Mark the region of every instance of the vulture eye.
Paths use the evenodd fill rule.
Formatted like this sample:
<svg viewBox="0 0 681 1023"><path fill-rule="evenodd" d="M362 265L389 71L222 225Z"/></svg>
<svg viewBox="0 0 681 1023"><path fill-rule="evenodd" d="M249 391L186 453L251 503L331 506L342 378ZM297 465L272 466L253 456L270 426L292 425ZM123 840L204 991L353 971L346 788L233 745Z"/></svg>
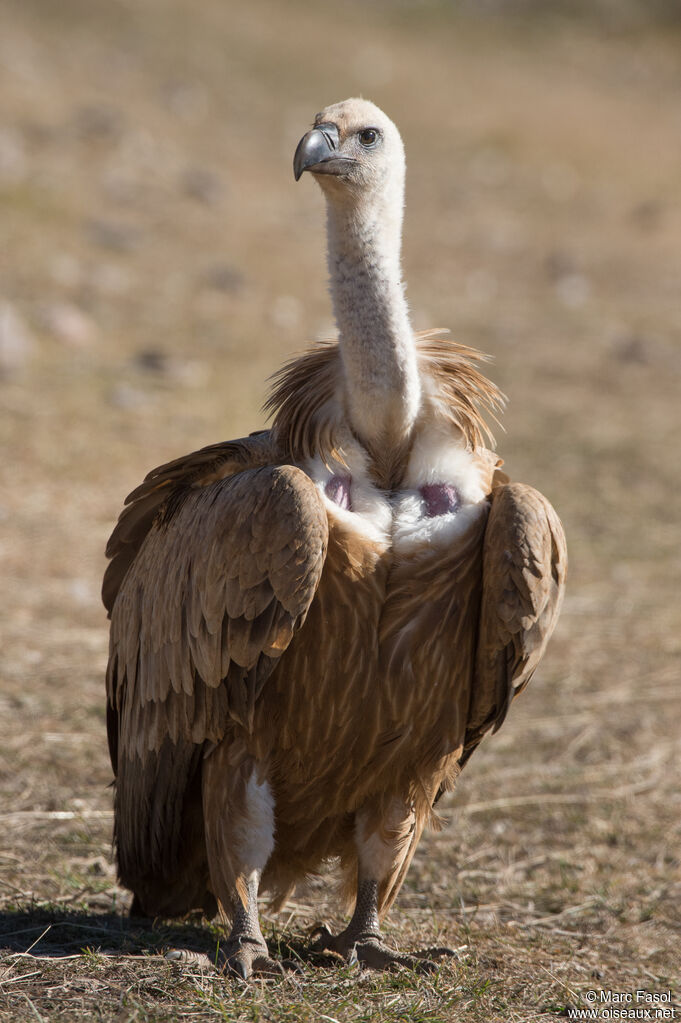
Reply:
<svg viewBox="0 0 681 1023"><path fill-rule="evenodd" d="M378 130L373 128L368 128L359 132L358 134L360 142L363 146L368 148L374 146L378 138L379 134Z"/></svg>

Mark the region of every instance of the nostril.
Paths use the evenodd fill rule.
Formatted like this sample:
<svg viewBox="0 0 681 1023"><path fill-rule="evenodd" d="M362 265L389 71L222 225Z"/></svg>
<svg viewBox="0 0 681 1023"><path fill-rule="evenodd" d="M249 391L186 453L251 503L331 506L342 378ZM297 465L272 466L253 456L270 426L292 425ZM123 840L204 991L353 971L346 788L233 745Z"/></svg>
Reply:
<svg viewBox="0 0 681 1023"><path fill-rule="evenodd" d="M427 484L419 489L427 510L427 517L436 517L456 511L461 503L459 492L452 484Z"/></svg>

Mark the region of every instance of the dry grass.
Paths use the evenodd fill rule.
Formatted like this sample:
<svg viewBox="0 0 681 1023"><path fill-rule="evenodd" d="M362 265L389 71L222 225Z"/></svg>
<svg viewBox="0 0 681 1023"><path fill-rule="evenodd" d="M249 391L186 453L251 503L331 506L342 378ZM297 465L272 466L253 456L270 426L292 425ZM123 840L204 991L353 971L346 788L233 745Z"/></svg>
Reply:
<svg viewBox="0 0 681 1023"><path fill-rule="evenodd" d="M437 6L345 5L341 18L330 5L124 0L25 1L4 9L0 48L0 298L12 306L14 349L0 343L0 516L2 653L0 659L0 1020L401 1020L522 1021L552 1019L594 989L675 989L680 970L679 562L678 519L681 215L678 151L679 39L641 29L630 35L561 21L537 27L456 20ZM220 931L200 920L151 928L127 921L128 894L117 888L110 858L110 798L103 709L106 626L98 598L104 543L123 497L148 468L189 449L257 427L266 376L308 339L329 330L320 200L309 181L293 185L290 156L301 131L320 105L361 91L398 119L410 158L405 262L416 326L450 325L456 336L495 355L494 378L512 398L500 446L512 474L545 490L564 518L571 549L571 580L562 622L544 666L498 736L476 755L448 809L453 825L425 838L388 926L405 947L447 941L460 953L435 976L360 974L305 953L305 929L333 910L322 882L267 924L268 939L302 957L302 973L279 983L232 987L206 968L173 966L158 954L178 944L214 955Z"/></svg>

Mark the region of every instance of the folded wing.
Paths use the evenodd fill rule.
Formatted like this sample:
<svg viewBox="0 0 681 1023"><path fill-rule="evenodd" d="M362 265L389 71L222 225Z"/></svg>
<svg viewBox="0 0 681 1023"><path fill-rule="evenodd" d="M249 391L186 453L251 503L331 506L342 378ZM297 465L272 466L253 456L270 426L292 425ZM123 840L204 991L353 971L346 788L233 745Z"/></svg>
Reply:
<svg viewBox="0 0 681 1023"><path fill-rule="evenodd" d="M551 505L541 494L527 485L512 483L494 488L484 540L482 594L474 684L468 717L463 764L488 730L497 730L503 722L511 701L527 684L540 661L557 620L563 597L567 567L567 551L562 525Z"/></svg>
<svg viewBox="0 0 681 1023"><path fill-rule="evenodd" d="M150 474L122 514L106 553L113 559L103 588L111 619L110 655L107 676L109 746L116 779L116 829L121 877L136 890L143 890L142 876L175 877L188 846L187 803L205 742L219 742L229 725L251 726L255 703L278 660L305 619L319 582L327 548L328 524L320 493L304 472L290 465L260 465L262 444L247 441L198 452Z"/></svg>

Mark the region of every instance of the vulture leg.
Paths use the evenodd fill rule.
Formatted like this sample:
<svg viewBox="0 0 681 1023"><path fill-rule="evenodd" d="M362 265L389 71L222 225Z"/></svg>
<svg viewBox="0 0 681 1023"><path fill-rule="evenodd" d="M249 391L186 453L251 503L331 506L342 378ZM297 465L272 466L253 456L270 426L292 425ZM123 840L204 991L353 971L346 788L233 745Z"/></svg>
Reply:
<svg viewBox="0 0 681 1023"><path fill-rule="evenodd" d="M284 971L284 965L269 956L269 952L260 928L257 901L259 878L258 872L253 872L248 882L246 903L242 901L236 890L231 893L232 915L232 929L226 943L220 950L220 965L224 971L246 981L253 973L281 975Z"/></svg>
<svg viewBox="0 0 681 1023"><path fill-rule="evenodd" d="M206 845L212 890L217 897L222 913L231 919L232 928L226 943L220 950L221 968L245 981L254 973L281 974L284 966L270 957L259 923L257 898L261 875L274 846L274 801L262 767L246 754L233 739L225 739L205 757L203 772L203 804L206 828Z"/></svg>
<svg viewBox="0 0 681 1023"><path fill-rule="evenodd" d="M429 972L438 967L433 959L455 954L448 948L436 948L419 951L412 954L403 954L391 948L385 943L380 926L380 916L387 910L402 882L422 829L418 827L413 810L400 800L394 799L384 817L378 814L375 807L365 807L356 814L355 839L358 857L358 882L355 909L348 926L339 935L332 935L325 926L316 929L315 950L330 950L338 953L351 963L356 962L380 970L403 966Z"/></svg>

